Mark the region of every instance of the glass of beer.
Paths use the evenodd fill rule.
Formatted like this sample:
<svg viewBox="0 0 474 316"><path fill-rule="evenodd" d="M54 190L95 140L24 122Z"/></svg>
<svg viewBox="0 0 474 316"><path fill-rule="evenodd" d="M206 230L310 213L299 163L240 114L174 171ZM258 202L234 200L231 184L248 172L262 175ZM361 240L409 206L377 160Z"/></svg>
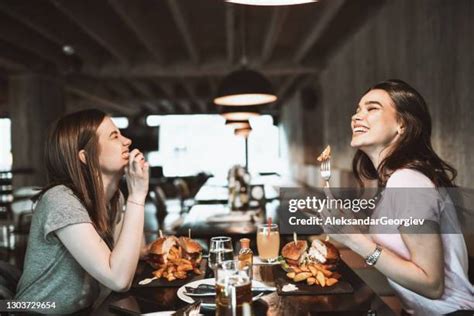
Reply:
<svg viewBox="0 0 474 316"><path fill-rule="evenodd" d="M233 260L233 250L232 239L229 237L220 236L218 237L212 237L210 241L209 254L209 260L208 262L209 268L215 271L217 265L224 261L229 260Z"/></svg>
<svg viewBox="0 0 474 316"><path fill-rule="evenodd" d="M262 261L271 263L277 260L279 252L280 244L280 240L279 229L277 224L261 224L258 226L257 237L257 248L259 256Z"/></svg>
<svg viewBox="0 0 474 316"><path fill-rule="evenodd" d="M216 316L233 315L251 315L252 293L251 271L250 266L240 266L238 260L228 260L230 261L225 261L218 265L216 272Z"/></svg>

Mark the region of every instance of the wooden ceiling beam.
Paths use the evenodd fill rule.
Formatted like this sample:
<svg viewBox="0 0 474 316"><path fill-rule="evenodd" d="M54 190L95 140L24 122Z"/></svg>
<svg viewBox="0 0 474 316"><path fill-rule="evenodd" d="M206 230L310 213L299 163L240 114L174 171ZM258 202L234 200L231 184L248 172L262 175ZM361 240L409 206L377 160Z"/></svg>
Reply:
<svg viewBox="0 0 474 316"><path fill-rule="evenodd" d="M234 64L236 45L235 46L236 40L235 41L236 34L236 15L235 11L236 11L234 4L226 3L226 39L227 59L229 64L232 65Z"/></svg>
<svg viewBox="0 0 474 316"><path fill-rule="evenodd" d="M151 99L156 97L149 87L145 83L135 79L128 79L127 81L135 90L139 92L139 94L143 96Z"/></svg>
<svg viewBox="0 0 474 316"><path fill-rule="evenodd" d="M175 92L176 92L174 88L175 88L173 84L169 83L159 82L159 86L165 93L168 99L174 105L173 108L175 113L178 112L182 114L185 114L190 113L189 103L188 105L177 97Z"/></svg>
<svg viewBox="0 0 474 316"><path fill-rule="evenodd" d="M320 19L316 20L314 24L309 28L309 32L297 48L295 53L293 57L293 62L297 64L301 62L308 53L313 46L317 41L323 34L327 28L330 23L334 18L343 6L346 0L333 0L325 3L326 7L323 11L323 15Z"/></svg>
<svg viewBox="0 0 474 316"><path fill-rule="evenodd" d="M132 77L136 78L153 77L171 78L182 77L199 77L208 76L223 77L229 73L229 66L226 60L218 62L206 63L199 65L193 65L185 64L179 65L159 66L155 64L144 64L131 67L111 65L106 65L99 69L95 67L89 67L85 65L82 72L87 75L95 77L106 77L110 78L117 77ZM269 64L261 66L256 65L254 68L268 76L276 76L298 74L309 74L319 70L315 67L311 67L299 65L294 65L286 63L279 63L277 64Z"/></svg>
<svg viewBox="0 0 474 316"><path fill-rule="evenodd" d="M35 34L35 32L6 14L0 12L0 38L9 43L24 50L28 51L32 54L36 55L49 62L60 67L66 67L70 65L71 60L63 54L62 47L44 38L39 34Z"/></svg>
<svg viewBox="0 0 474 316"><path fill-rule="evenodd" d="M61 21L51 21L51 16L47 17L42 17L36 12L36 14L32 14L33 11L31 7L26 6L24 2L16 0L17 1L5 2L0 2L0 11L1 11L31 29L32 32L36 32L50 41L55 43L61 47L68 44L73 46L77 54L81 59L96 65L100 63L101 59L98 53L89 45L78 39L76 33L73 41L70 37L70 33L64 32L63 25L59 31L57 26ZM40 22L46 19L49 21L47 25Z"/></svg>
<svg viewBox="0 0 474 316"><path fill-rule="evenodd" d="M261 64L265 63L270 59L272 55L278 39L278 35L280 34L288 14L288 7L273 7L272 17L269 23L265 38L263 42L263 45L261 57Z"/></svg>
<svg viewBox="0 0 474 316"><path fill-rule="evenodd" d="M299 76L300 75L293 75L289 76L283 81L278 90L277 95L279 99L283 99L286 95L287 93L297 80Z"/></svg>
<svg viewBox="0 0 474 316"><path fill-rule="evenodd" d="M49 69L54 68L54 65L38 56L20 48L18 48L0 39L0 49L1 55L4 61L12 64L13 65L20 65L31 71L43 71Z"/></svg>
<svg viewBox="0 0 474 316"><path fill-rule="evenodd" d="M180 7L179 6L178 1L174 0L167 0L167 3L171 11L173 18L184 41L187 50L189 55L194 63L197 64L199 63L199 56L198 51L193 38L191 34L190 28L184 16Z"/></svg>
<svg viewBox="0 0 474 316"><path fill-rule="evenodd" d="M116 12L134 33L140 41L148 50L158 63L163 64L162 44L158 36L156 36L154 19L150 19L149 11L152 4L152 2L144 1L137 1L109 0L109 3Z"/></svg>
<svg viewBox="0 0 474 316"><path fill-rule="evenodd" d="M105 81L87 77L85 76L78 76L74 77L66 78L66 91L73 95L78 96L93 103L96 103L105 109L115 113L130 116L132 116L139 112L139 109L127 106L126 102L129 102L120 97L115 97L108 93L108 86Z"/></svg>
<svg viewBox="0 0 474 316"><path fill-rule="evenodd" d="M20 63L14 60L0 56L0 68L2 68L6 70L7 71L21 71L26 69L26 67Z"/></svg>
<svg viewBox="0 0 474 316"><path fill-rule="evenodd" d="M108 98L99 95L95 93L91 92L86 89L78 87L71 85L66 85L66 91L74 95L78 96L91 102L99 105L105 109L119 114L123 114L127 116L133 116L139 112L135 109L126 106L112 101Z"/></svg>
<svg viewBox="0 0 474 316"><path fill-rule="evenodd" d="M114 57L123 64L128 65L131 61L131 57L134 54L131 48L127 46L127 44L121 33L114 29L107 23L107 19L100 15L100 12L88 6L93 2L73 1L50 0L61 12L71 19Z"/></svg>
<svg viewBox="0 0 474 316"><path fill-rule="evenodd" d="M207 111L207 105L204 99L198 97L196 93L196 91L192 85L194 83L190 82L186 82L185 80L181 80L181 84L185 89L189 97L189 99L193 101L192 104L197 105L195 108L192 108L193 112L197 113L195 114L202 113L206 113Z"/></svg>

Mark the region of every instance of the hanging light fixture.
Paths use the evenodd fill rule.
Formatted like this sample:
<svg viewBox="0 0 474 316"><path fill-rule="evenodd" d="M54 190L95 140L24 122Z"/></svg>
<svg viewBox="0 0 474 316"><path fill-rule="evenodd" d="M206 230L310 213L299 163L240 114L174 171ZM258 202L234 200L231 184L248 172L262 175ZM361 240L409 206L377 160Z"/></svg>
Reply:
<svg viewBox="0 0 474 316"><path fill-rule="evenodd" d="M234 129L248 128L251 127L250 122L247 120L226 120L225 125L230 127Z"/></svg>
<svg viewBox="0 0 474 316"><path fill-rule="evenodd" d="M216 97L213 102L218 105L227 106L259 105L273 102L277 100L277 97L274 92L272 85L269 80L260 73L256 71L245 68L232 72L223 79L218 88L218 92Z"/></svg>
<svg viewBox="0 0 474 316"><path fill-rule="evenodd" d="M246 128L235 129L234 134L237 136L241 136L245 138L249 138L248 137L253 129L250 127Z"/></svg>
<svg viewBox="0 0 474 316"><path fill-rule="evenodd" d="M258 105L270 103L276 101L277 97L273 89L271 82L262 74L247 67L247 63L245 43L245 8L241 7L241 19L240 28L242 55L241 64L241 68L226 75L219 85L216 97L213 99L215 104L223 106L231 106L236 107Z"/></svg>
<svg viewBox="0 0 474 316"><path fill-rule="evenodd" d="M260 110L258 106L242 106L234 107L222 106L220 112L221 116L222 116L227 120L233 120L242 121L249 120L250 117L256 116L260 115Z"/></svg>
<svg viewBox="0 0 474 316"><path fill-rule="evenodd" d="M294 5L310 3L317 2L317 0L226 0L226 2L240 4L248 5L267 6L275 6L290 5Z"/></svg>

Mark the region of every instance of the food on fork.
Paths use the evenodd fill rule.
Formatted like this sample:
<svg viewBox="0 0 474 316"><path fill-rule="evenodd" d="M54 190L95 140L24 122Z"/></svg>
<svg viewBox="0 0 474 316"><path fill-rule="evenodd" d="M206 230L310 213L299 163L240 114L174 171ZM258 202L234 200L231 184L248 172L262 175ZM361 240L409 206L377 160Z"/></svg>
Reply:
<svg viewBox="0 0 474 316"><path fill-rule="evenodd" d="M157 239L150 247L150 252L147 261L153 268L158 269L153 272L154 277L158 278L166 278L169 282L178 279L184 279L188 277L188 272L191 271L199 275L203 273L199 268L202 258L202 247L196 241L186 237L182 237L178 238L174 236L165 236Z"/></svg>
<svg viewBox="0 0 474 316"><path fill-rule="evenodd" d="M308 285L318 285L322 287L331 286L337 283L340 277L339 273L333 271L340 257L339 252L335 246L326 241L314 240L309 249L306 240L298 240L287 243L283 248L281 253L286 263L284 267L287 272L286 276L296 282L306 281Z"/></svg>
<svg viewBox="0 0 474 316"><path fill-rule="evenodd" d="M325 161L326 160L330 159L331 155L331 149L329 144L317 158L318 161L321 162Z"/></svg>

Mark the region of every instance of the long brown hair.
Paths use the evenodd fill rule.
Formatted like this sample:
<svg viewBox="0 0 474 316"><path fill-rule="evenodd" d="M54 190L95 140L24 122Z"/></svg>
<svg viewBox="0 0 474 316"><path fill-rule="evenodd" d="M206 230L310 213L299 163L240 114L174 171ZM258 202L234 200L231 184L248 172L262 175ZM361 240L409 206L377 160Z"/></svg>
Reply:
<svg viewBox="0 0 474 316"><path fill-rule="evenodd" d="M86 209L98 233L111 249L113 246L113 239L114 221L118 215L120 193L118 189L114 194L109 207L105 196L99 164L99 149L97 129L107 115L103 111L93 109L81 111L64 116L51 128L45 147L45 158L47 170L48 184L38 195L37 200L50 188L57 185L64 185L71 189ZM86 163L82 163L79 159L80 150L85 150Z"/></svg>
<svg viewBox="0 0 474 316"><path fill-rule="evenodd" d="M424 99L415 89L406 83L400 80L393 79L378 83L367 90L366 93L372 90L379 89L386 91L389 95L396 110L397 120L404 125L404 131L383 160L376 169L367 155L359 149L354 156L352 164L353 171L359 183L363 186L363 179L374 180L378 180L379 186L385 186L388 179L393 172L402 168L414 169L422 173L426 176L438 187L451 187L455 186L454 182L457 172L454 168L440 158L435 152L431 143L432 122L428 108Z"/></svg>

